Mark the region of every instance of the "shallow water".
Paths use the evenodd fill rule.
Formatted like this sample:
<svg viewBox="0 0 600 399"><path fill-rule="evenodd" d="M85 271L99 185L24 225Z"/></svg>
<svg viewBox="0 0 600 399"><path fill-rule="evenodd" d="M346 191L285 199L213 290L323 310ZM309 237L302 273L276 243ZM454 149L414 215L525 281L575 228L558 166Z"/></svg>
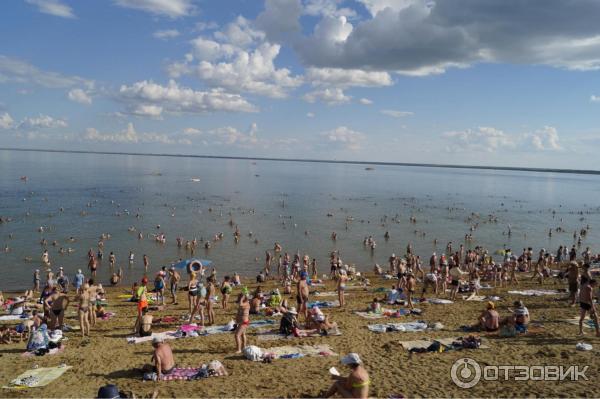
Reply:
<svg viewBox="0 0 600 399"><path fill-rule="evenodd" d="M113 250L128 282L143 275L142 255L149 255L152 270L190 256L176 245L175 237L211 239L219 231L226 235L210 249L199 248L194 256L213 260L221 275L235 271L252 276L263 267L265 249L271 249L277 240L289 254L299 251L317 259L320 273L327 273L329 252L337 248L346 263L355 263L359 269L370 270L374 263L385 265L390 253L403 254L409 241L421 257L428 258L433 250L443 251L448 241L469 246L482 245L493 251L506 245L516 252L527 246L555 251L560 244L573 245L573 231L589 225L592 229L582 244L593 248L600 237L599 175L585 175L389 166L378 166L369 171L362 165L87 154L72 154L0 151L0 216L13 218L11 222L0 224L0 251L8 245L10 252L0 252L1 290L30 287L33 270L40 267L41 239L47 239L53 269L63 266L70 277L78 268L87 269L87 250L96 248L101 233L111 233L112 239L105 241L104 260L99 269L100 280L106 282L109 276L108 255ZM136 233L140 230L147 235L166 233L167 244L157 244L152 237L139 241ZM234 243L230 218L240 227L242 238L238 245ZM370 235L376 239L377 247L373 252L362 245L363 238ZM473 242L465 243L464 238L471 225L478 223ZM126 264L130 249L137 255L133 269ZM559 226L567 231L548 237L548 230ZM74 253L62 255L58 253L60 247L75 249ZM487 223L490 213L499 218L497 223ZM329 239L333 230L339 234L336 242ZM467 221L472 212L480 214L479 218ZM384 240L384 231L390 231L391 240ZM417 224L408 222L411 215L417 218ZM354 217L346 228L346 217ZM20 181L19 176L28 176L28 181ZM135 227L137 232L128 232L129 226ZM506 236L509 224L513 235ZM383 219L387 214L387 224L382 226ZM72 235L77 242L67 242ZM37 232L44 225L45 233ZM49 244L58 241L56 248ZM414 231L425 232L424 237ZM398 222L391 220L397 214Z"/></svg>

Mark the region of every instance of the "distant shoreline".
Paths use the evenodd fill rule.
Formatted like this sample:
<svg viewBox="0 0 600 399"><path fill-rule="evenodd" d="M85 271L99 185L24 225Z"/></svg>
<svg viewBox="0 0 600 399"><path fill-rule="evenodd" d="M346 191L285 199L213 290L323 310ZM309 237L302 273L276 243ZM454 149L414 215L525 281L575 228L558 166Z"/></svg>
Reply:
<svg viewBox="0 0 600 399"><path fill-rule="evenodd" d="M439 168L487 170L532 172L595 175L600 175L600 170L574 169L542 168L514 167L492 166L463 165L422 163L389 162L367 161L332 160L312 159L290 158L256 157L229 156L181 154L147 153L125 152L98 151L78 150L63 150L22 148L0 147L0 151L42 152L49 153L93 154L98 155L119 155L142 156L189 158L218 159L288 162L321 163L362 165L381 166L399 166L416 167Z"/></svg>

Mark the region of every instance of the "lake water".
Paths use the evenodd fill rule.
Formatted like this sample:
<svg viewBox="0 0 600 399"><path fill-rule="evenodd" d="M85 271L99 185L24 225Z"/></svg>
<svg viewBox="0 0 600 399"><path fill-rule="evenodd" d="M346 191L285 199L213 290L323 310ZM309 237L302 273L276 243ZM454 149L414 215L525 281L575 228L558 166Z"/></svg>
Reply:
<svg viewBox="0 0 600 399"><path fill-rule="evenodd" d="M328 272L328 257L331 250L339 250L345 263L354 263L359 270L371 270L374 263L385 265L391 253L403 254L410 241L418 254L427 259L433 250L442 251L450 240L457 249L471 225L480 222L470 246L482 245L493 251L506 245L518 253L525 245L555 251L560 244L572 246L573 232L587 225L592 229L582 244L593 248L600 238L600 176L394 166L376 166L374 170L366 170L364 165L139 156L0 151L0 216L13 221L0 224L0 250L9 247L9 252L0 252L1 289L30 287L33 270L40 267L41 239L46 238L54 271L61 265L71 277L78 268L87 269L87 250L97 247L100 234L110 232L112 239L105 241L103 264L99 268L99 279L106 284L109 276L108 253L114 252L127 280L137 279L143 274L142 255L148 254L153 271L189 254L177 247L175 237L211 239L219 231L226 236L209 249L199 248L195 257L211 259L221 275L235 271L253 277L263 266L265 250L272 249L275 242L281 243L284 251L306 253L317 259L320 273ZM147 234L166 233L167 244L158 244L151 237L138 241L137 230ZM377 241L377 248L373 251L364 247L361 241L370 234ZM242 240L235 245L230 219L241 228ZM130 269L126 259L131 249L137 257L134 266ZM548 237L548 230L559 226L567 231ZM71 254L59 255L59 247L75 249ZM487 223L489 214L498 218L498 223ZM467 221L471 213L480 214L479 219ZM333 231L339 234L336 242L329 238ZM384 241L384 231L389 231L391 238ZM505 235L509 224L513 235ZM74 243L67 240L70 236L78 238ZM410 216L416 217L417 223L410 223ZM347 217L354 217L346 228ZM37 232L42 225L46 232Z"/></svg>

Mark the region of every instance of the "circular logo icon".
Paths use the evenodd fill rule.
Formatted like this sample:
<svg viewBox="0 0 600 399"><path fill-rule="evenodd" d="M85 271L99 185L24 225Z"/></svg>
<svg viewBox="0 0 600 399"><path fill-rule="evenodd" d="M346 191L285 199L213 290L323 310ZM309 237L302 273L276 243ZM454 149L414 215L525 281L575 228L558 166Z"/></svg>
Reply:
<svg viewBox="0 0 600 399"><path fill-rule="evenodd" d="M466 389L473 387L481 380L481 368L475 360L470 358L461 358L456 360L451 369L451 380L459 387Z"/></svg>

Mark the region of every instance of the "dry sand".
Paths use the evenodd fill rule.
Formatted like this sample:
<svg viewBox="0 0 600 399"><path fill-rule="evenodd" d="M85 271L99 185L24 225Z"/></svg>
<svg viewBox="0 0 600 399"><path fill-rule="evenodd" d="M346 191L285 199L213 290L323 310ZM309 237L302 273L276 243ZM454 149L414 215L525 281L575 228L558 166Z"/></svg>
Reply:
<svg viewBox="0 0 600 399"><path fill-rule="evenodd" d="M578 308L570 308L563 299L566 295L535 297L508 296L505 289L482 290L483 295L499 295L503 299L497 303L501 316L508 315L507 309L515 299L522 299L531 312L532 320L543 323L543 332L512 338L488 337L490 349L454 351L410 355L399 346L399 341L431 337L450 337L464 334L458 331L459 326L472 323L486 303L461 301L451 305L420 304L423 315L388 320L397 322L421 320L444 323L446 330L422 333L391 333L379 334L368 331L366 325L387 320L367 320L354 315L351 311L364 309L376 294L350 289L345 309L325 309L343 330L343 336L308 338L280 341L258 341L254 330L249 330L249 343L263 347L287 345L291 343L314 344L330 344L336 353L359 352L371 377L371 395L377 397L401 394L407 397L447 397L600 396L599 373L600 359L596 358L600 342L588 328L585 339L577 337L577 326L559 321L578 315ZM118 313L111 321L99 321L88 345L82 346L78 332L67 333L66 351L59 355L27 358L20 357L25 344L0 345L0 383L5 384L22 372L37 365L41 367L54 366L64 363L74 367L48 387L17 391L3 389L1 397L93 397L102 384L115 383L123 390L147 396L157 389L161 397L319 397L330 385L328 370L333 365L346 372L339 363L339 357L310 357L275 361L271 364L254 363L234 354L234 341L232 333L168 341L172 347L178 366L197 366L214 359L220 360L230 372L229 376L195 381L143 382L138 368L151 360L151 343L127 344L125 337L130 336L135 314L135 305L115 298L123 289L109 289L109 310ZM588 365L588 381L570 382L514 381L482 382L468 390L457 387L450 379L451 365L461 357L470 357L484 365ZM154 312L155 317L166 315L180 315L186 312L187 302L186 292L179 292L179 306L168 306L164 312ZM236 308L233 304L227 312L217 308L217 323L224 324L233 317ZM576 351L575 344L583 340L594 345L594 350L589 352ZM372 276L373 288L393 284ZM538 284L522 283L519 288L539 288ZM547 290L564 286L549 282L544 285ZM173 326L157 326L154 331L170 330ZM328 281L327 290L333 290L333 283ZM73 318L68 324L77 324Z"/></svg>

